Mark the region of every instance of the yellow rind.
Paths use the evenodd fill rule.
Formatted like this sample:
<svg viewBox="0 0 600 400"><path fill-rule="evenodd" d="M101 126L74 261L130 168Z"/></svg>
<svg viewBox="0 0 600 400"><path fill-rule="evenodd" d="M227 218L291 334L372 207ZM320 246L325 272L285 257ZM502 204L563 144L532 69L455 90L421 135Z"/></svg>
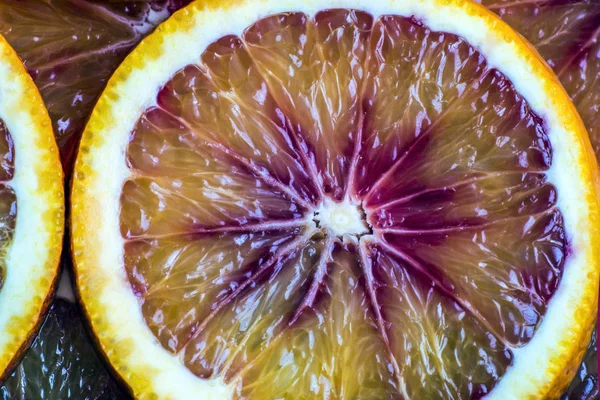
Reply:
<svg viewBox="0 0 600 400"><path fill-rule="evenodd" d="M154 371L150 369L133 371L124 360L123 354L127 354L129 346L127 342L116 343L112 340L113 332L121 327L106 324L103 314L110 313L95 296L106 285L106 278L98 274L95 265L98 252L102 251L94 239L97 224L103 223L94 219L100 204L92 193L87 190L89 182L98 179L98 172L91 167L93 159L93 149L107 139L99 133L107 126L111 126L115 100L119 97L119 87L127 78L131 72L142 67L146 61L160 57L163 39L167 35L191 30L196 14L213 9L234 10L237 5L248 3L257 3L262 0L223 1L210 0L195 2L176 13L142 41L134 51L127 57L109 81L91 116L82 138L76 163L72 188L71 243L78 289L85 310L103 352L116 371L129 386L138 399L154 399L159 397L153 388ZM435 5L451 8L456 12L467 14L481 19L497 37L515 46L518 55L526 60L532 71L544 84L544 91L552 101L554 110L566 128L573 135L569 152L570 159L579 166L580 177L572 177L586 183L586 192L582 201L587 207L588 222L577 232L585 232L590 239L584 258L591 261L584 267L588 280L579 302L572 312L573 327L566 336L561 339L545 371L548 378L544 384L537 388L537 392L523 398L534 399L557 399L573 377L587 345L595 321L598 304L598 284L600 276L600 227L598 198L600 191L598 168L586 129L569 97L555 75L531 44L485 7L467 0L426 0Z"/></svg>
<svg viewBox="0 0 600 400"><path fill-rule="evenodd" d="M573 328L568 336L561 339L546 372L549 383L539 388L538 393L527 398L530 399L556 399L560 397L575 375L585 352L595 325L598 309L598 298L600 275L600 250L599 187L600 177L596 158L585 126L569 96L555 74L531 44L506 24L495 14L478 4L470 4L466 1L456 0L468 12L482 17L508 41L516 44L522 57L526 58L532 69L541 81L545 82L545 91L548 97L553 100L554 106L565 125L566 130L574 134L574 139L570 149L571 157L580 167L581 174L579 180L588 183L584 203L589 205L588 225L581 228L590 232L590 241L585 258L593 261L587 267L587 274L589 282L580 302L573 312ZM451 4L453 0L442 0Z"/></svg>
<svg viewBox="0 0 600 400"><path fill-rule="evenodd" d="M5 379L35 336L51 301L59 272L64 230L64 196L63 173L51 121L39 91L16 53L4 38L0 34L0 46L1 62L9 67L13 80L21 86L21 97L12 99L15 108L29 112L34 126L30 134L32 138L29 145L36 147L41 154L39 160L30 168L34 168L40 183L38 187L40 201L44 202L49 206L39 224L45 227L51 240L47 245L47 260L44 270L44 274L38 277L34 285L35 291L27 305L28 314L10 319L10 329L3 333L11 336L6 347L0 350L0 382ZM19 214L17 208L17 220L28 217ZM19 152L15 150L15 157L19 157ZM20 244L12 242L12 246Z"/></svg>

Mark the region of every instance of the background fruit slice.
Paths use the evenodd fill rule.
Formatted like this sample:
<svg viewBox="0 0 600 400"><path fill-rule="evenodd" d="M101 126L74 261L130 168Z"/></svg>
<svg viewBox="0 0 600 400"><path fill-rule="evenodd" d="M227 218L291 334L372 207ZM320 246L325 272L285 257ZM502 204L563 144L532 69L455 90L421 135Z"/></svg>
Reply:
<svg viewBox="0 0 600 400"><path fill-rule="evenodd" d="M127 398L109 374L88 338L84 321L77 305L65 299L59 298L54 301L36 339L26 353L22 361L0 389L0 397L4 400L24 399L39 400L61 400L67 398L80 399L115 400Z"/></svg>
<svg viewBox="0 0 600 400"><path fill-rule="evenodd" d="M600 8L594 0L573 1L543 0L522 2L501 0L480 0L486 6L527 38L536 48L556 73L577 107L590 135L597 156L600 155L600 133L596 110L600 102L599 91L598 73L600 66L599 52L600 18Z"/></svg>
<svg viewBox="0 0 600 400"><path fill-rule="evenodd" d="M17 0L1 0L0 5L0 32L15 49L24 62L40 91L48 109L61 153L63 165L69 169L83 128L98 97L112 73L133 47L158 24L174 11L189 2L189 0L161 0L144 2L120 0L108 2L47 0L31 2L24 2Z"/></svg>
<svg viewBox="0 0 600 400"><path fill-rule="evenodd" d="M332 316L328 291L333 299L345 299L343 288L333 282L349 283L345 288L353 288L352 282L362 282L346 301L348 304L355 300L365 308L362 321L369 321L366 326L376 324L380 340L372 340L373 348L361 348L365 360L376 359L375 371L393 371L394 379L385 379L385 373L378 373L379 384L371 383L372 377L360 374L358 386L376 389L380 396L393 397L400 393L428 394L423 391L430 390L454 393L457 396L481 395L490 391L512 358L513 364L500 382L498 396L507 396L506 391L531 390L530 395L554 395L565 382L547 378L566 365L575 365L572 359L578 358L579 347L573 347L559 356L540 361L548 367L535 377L536 372L526 366L533 357L530 355L543 358L550 354L540 350L549 340L548 329L539 328L536 332L537 320L525 312L515 324L504 331L491 325L498 322L493 317L484 318L483 312L494 308L483 305L487 297L469 301L463 282L453 278L451 268L436 271L435 264L441 260L425 260L415 252L411 243L439 246L448 238L459 238L470 229L482 236L481 245L491 236L488 248L479 248L490 257L490 264L494 259L506 260L506 265L487 275L484 272L472 286L494 285L497 273L511 266L513 262L534 266L547 265L551 273L539 284L528 271L520 271L527 278L518 283L535 294L530 305L534 315L548 313L553 328L570 327L561 334L578 336L565 338L565 342L578 342L587 335L591 316L589 305L595 301L597 287L595 279L590 282L590 287L571 291L564 289L567 293L585 296L573 302L567 300L567 296L552 296L555 282L562 273L571 277L583 271L566 265L578 259L560 256L565 248L563 229L571 230L575 219L578 227L585 227L583 233L571 236L570 246L575 246L575 254L593 258L589 246L595 227L589 226L594 211L584 217L574 217L574 208L567 206L581 200L588 199L585 207L595 208L594 190L586 186L566 189L566 180L559 179L554 174L563 174L578 163L581 168L568 175L583 173L582 182L592 181L596 166L588 164L589 159L581 126L560 89L551 97L535 81L555 82L535 56L527 59L531 64L518 71L513 70L519 63L511 63L511 67L505 65L500 69L509 74L510 81L502 74L486 69L485 58L467 43L451 34L438 34L407 18L402 24L388 18L394 26L403 25L417 34L416 37L431 37L435 46L450 54L456 62L447 66L434 57L422 60L426 70L434 73L415 76L417 82L422 82L414 96L415 101L421 101L426 118L430 119L422 134L412 140L394 142L398 151L389 151L392 171L402 178L408 154L422 165L422 172L391 185L379 183L371 178L361 182L353 178L362 171L353 167L355 162L370 158L358 146L351 152L312 148L310 135L327 125L317 103L310 102L332 87L335 99L336 79L346 83L346 67L329 61L336 60L336 51L322 51L325 48L313 40L321 39L314 33L320 21L328 21L327 27L336 26L334 35L328 37L326 28L324 38L345 38L344 31L360 32L352 36L352 49L377 49L377 47L360 45L365 41L361 37L366 31L363 23L362 30L354 30L354 26L365 19L358 17L356 12L340 10L317 13L313 18L295 12L264 18L255 27L253 19L241 21L240 26L251 26L240 35L241 42L230 36L211 46L205 41L200 48L208 47L201 57L201 67L185 67L191 63L197 64L191 52L174 53L174 46L167 45L171 30L177 30L177 16L165 25L159 38L163 46L161 57L143 61L144 69L117 75L100 103L85 136L73 191L76 199L76 214L74 219L74 246L78 265L80 287L87 307L105 316L95 324L102 324L102 329L97 330L103 345L110 341L126 345L131 353L116 357L116 348L104 347L118 370L135 361L126 360L135 353L136 372L148 371L148 365L152 364L152 376L147 381L169 383L168 379L159 379L155 374L175 374L186 381L186 390L204 395L231 390L239 397L257 390L274 390L284 396L290 387L301 393L313 389L320 393L334 393L336 396L356 395L356 387L347 378L346 363L328 364L334 344L326 345L331 332L338 332L337 350L333 350L343 360L347 359L343 343L353 343L353 332L345 332L333 323L321 323L347 317L353 326L364 326L355 315ZM174 149L187 146L193 153L201 154L211 148L211 157L219 151L233 158L219 163L230 172L246 172L255 178L246 180L239 187L251 191L259 188L271 192L278 201L293 199L309 203L295 209L299 215L288 215L283 219L276 219L279 230L285 230L299 221L307 227L305 232L297 235L297 239L274 253L273 256L260 260L257 268L246 273L244 282L236 282L224 298L218 298L207 317L205 312L188 314L198 319L186 336L185 330L175 335L175 340L167 340L167 346L194 374L207 380L196 379L173 362L164 349L156 348L152 337L139 326L131 324L126 333L120 318L131 321L134 314L138 320L157 322L160 325L167 309L160 309L156 321L151 318L157 314L155 308L151 314L143 311L145 299L133 296L127 283L119 279L121 273L115 274L115 265L120 265L121 248L129 258L132 247L128 248L130 241L164 239L158 230L167 230L170 239L185 247L186 237L198 234L251 233L265 221L231 219L240 203L232 201L222 204L226 214L220 224L202 222L215 206L195 193L186 192L182 199L172 193L163 209L150 196L139 196L135 202L128 203L127 190L121 190L120 182L125 182L124 187L139 178L140 173L154 181L166 178L180 184L168 173L182 168L153 169L153 175L135 169L129 157L129 163L119 158L112 158L111 165L121 165L121 170L96 169L96 161L136 151L148 132L136 129L148 116L139 117L155 110L144 111L147 104L157 104L162 113L175 117L178 127L195 134L188 139L200 144L199 148L189 147L187 143L168 142ZM258 145L257 157L263 164L250 162L243 143L253 143L252 129L235 129L238 126L250 127L244 118L234 119L236 108L231 106L239 101L246 107L260 107L264 102L250 104L240 87L253 88L258 99L268 99L270 90L276 103L283 103L279 114L286 127L273 133L292 140L284 141L294 151L302 155L300 165L316 180L317 202L327 196L331 203L324 202L318 213L334 214L356 206L348 194L367 200L365 210L370 219L377 206L386 211L399 196L415 195L415 199L424 191L435 190L445 185L468 183L465 180L487 180L489 186L472 191L471 203L454 217L455 224L438 228L428 227L424 232L402 228L402 220L400 226L374 226L375 236L361 238L361 248L365 248L365 241L377 241L380 246L378 252L385 252L388 261L382 266L372 261L371 274L364 267L372 255L357 258L351 235L342 240L334 240L331 256L318 256L312 261L299 255L306 240L316 240L313 233L315 226L310 222L312 209L309 198L304 197L294 186L290 191L276 190L290 183L283 180L290 176L277 173ZM430 300L422 302L416 310L404 309L406 317L402 322L406 325L404 332L411 332L409 324L418 319L421 323L413 324L414 332L421 332L425 339L423 343L431 343L431 354L422 355L422 360L443 359L449 366L451 363L437 350L428 334L436 335L422 330L423 326L438 326L436 319L442 317L445 334L439 336L454 344L460 330L456 321L469 318L471 329L460 333L467 343L473 343L490 350L490 358L475 351L466 351L457 363L479 365L486 362L497 366L498 376L489 376L489 370L469 369L469 379L476 382L474 385L465 385L459 368L452 369L454 375L424 388L407 371L402 372L395 358L411 353L412 346L401 345L398 333L394 329L401 329L389 320L384 307L375 305L384 300L378 297L377 288L396 285L389 271L420 279L404 279L414 290L411 299L431 298L431 303L439 305L433 308L439 312L423 312ZM478 218L468 218L490 198L480 192L485 189L510 185L508 189L517 191L527 185L518 185L498 173L509 164L512 172L528 180L531 189L523 198L526 204L537 203L538 189L543 193L539 208L511 209L510 197L505 202L506 214L500 218L492 212L488 217L485 212L477 215ZM119 229L126 225L132 210L146 218L136 218L139 226L151 226L152 218L179 203L187 220L182 223L178 218L167 218L157 231L137 230L137 235L131 236L130 229ZM176 36L183 41L180 45L190 45L190 50L200 47L194 42L194 33L203 38L201 29L217 29L218 25L208 25L217 21L214 10L195 11L188 18L206 18L201 24L198 33L193 30L187 33L190 42L183 40L184 36ZM219 90L222 78L203 65L220 58L222 53L230 66L228 78L237 84L224 85L236 89L225 96ZM446 143L442 134L436 135L437 130L447 130L458 124L482 134L465 135L464 144L459 150ZM247 63L243 46L247 48L251 62L253 47L260 53L258 72L249 79L259 84L247 87L244 74L237 74L235 67ZM523 251L517 252L516 261L506 256L516 243L505 243L493 228L511 232L507 237L519 237L524 244ZM123 315L112 313L110 316L101 310L114 300L102 294L108 286L112 297L118 292L119 304L128 306L122 308ZM578 159L567 163L564 148L555 145L552 150L549 142L564 138L570 149L578 148L581 153ZM112 222L98 231L87 231L87 217L105 212L105 220ZM135 391L146 392L163 391L173 395L179 388L154 387L150 389L128 378ZM536 174L546 175L552 162L551 183L558 188L558 212L553 199L553 186L545 186L544 178L535 180ZM360 140L349 140L348 143L360 144L372 132L358 129L355 136L352 127L344 130L343 139L360 135ZM572 313L564 310L575 305L572 312L587 313L583 326L573 321L557 323ZM501 37L510 36L513 43L519 43L514 62L529 50L510 30L503 31ZM172 164L168 153L151 151L153 166ZM294 378L298 368L319 371L314 382ZM284 55L290 56L295 63L286 68L287 59L276 52L273 43L286 37L292 39L284 43ZM471 100L475 110L482 110L482 119L466 119L463 111ZM128 61L138 65L154 37L142 45ZM289 305L286 303L299 297L290 295L287 298L281 290L288 287L292 292L306 292L300 305ZM197 274L203 279L199 263L182 264L190 279ZM99 255L89 250L97 247L92 244L99 240L105 245L104 249L120 249L110 254ZM299 75L298 83L303 83L305 89L288 93L284 89L287 81L292 86L297 82L289 77ZM267 204L257 203L254 214L273 219ZM200 98L208 106L195 114L185 107ZM304 111L301 102L306 91L312 113L298 117L292 114ZM273 360L290 360L288 372L278 374ZM189 288L176 285L164 285L171 298ZM108 197L96 195L95 183L103 182L103 194L109 185L112 188ZM571 132L577 132L575 138L553 130L555 126L564 126L566 122ZM141 278L130 273L130 282L139 282L152 275L152 268L145 267L145 274ZM439 212L444 215L447 204L452 205L452 198L439 200ZM360 265L356 273L351 263L335 261L339 253L344 260L354 259ZM345 101L334 101L334 113L340 110L345 115ZM405 234L409 238L400 243L386 239L390 236ZM385 357L371 357L383 348L393 357L386 361ZM270 388L260 384L260 376L272 376ZM222 50L227 43L240 58L228 58L230 54ZM310 119L317 121L310 132L300 124ZM341 70L334 80L327 72L332 65ZM190 209L184 206L191 200L207 207ZM559 303L561 311L552 311L553 306L546 309L548 297L553 297L554 310ZM161 60L169 59L169 73L160 67ZM532 71L537 71L540 75L531 75L527 84L520 79ZM456 254L446 254L445 264L458 258ZM484 111L493 109L485 104L497 104L500 109L487 114ZM153 286L161 287L164 283L152 281L146 288L151 291ZM511 137L510 130L522 129L525 133ZM210 171L210 166L196 164L199 171ZM489 43L478 42L479 47L492 51ZM330 235L334 231L325 225L321 234ZM307 55L313 48L318 49L314 60ZM442 172L449 177L450 182L439 181ZM526 369L530 375L524 379L518 369ZM562 103L560 107L549 104L547 98ZM333 200L345 199L340 210ZM352 271L347 278L338 278L343 271ZM316 69L321 75L309 71L313 64L321 67ZM412 300L400 299L392 304L411 303ZM390 32L382 29L384 45ZM427 232L438 236L436 241L427 238ZM334 164L322 154L335 156ZM387 130L391 138L399 133L394 130ZM269 11L282 9L269 3ZM421 206L421 202L415 200L414 212ZM264 344L267 347L256 357L254 356ZM249 359L265 359L254 365ZM282 321L289 321L285 330L281 328ZM368 66L373 58L367 56L364 59ZM380 53L384 55L390 46L384 46ZM109 100L109 97L118 98L118 105ZM113 207L106 206L107 199L112 199ZM543 240L548 239L548 249L543 248ZM436 174L433 166L444 166ZM567 286L574 278L563 278ZM251 108L247 115L254 116L257 113ZM507 348L522 347L518 353ZM520 385L505 383L518 379ZM228 324L213 324L214 321L227 321ZM310 334L320 335L318 343ZM246 15L238 10L230 15ZM233 180L223 180L223 188ZM414 334L405 339L412 344ZM129 205L120 212L119 204ZM386 61L394 68L396 60ZM458 158L458 163L451 163L451 157ZM153 84L147 81L150 76L156 80ZM518 233L524 230L527 234L521 238ZM485 24L478 26L482 29L491 29ZM170 231L169 221L177 228ZM346 168L337 168L351 160ZM309 348L316 356L307 356ZM486 266L472 266L478 271ZM380 189L390 186L389 193ZM315 255L324 251L314 248ZM569 110L565 115L556 110ZM365 189L363 184L376 184ZM423 367L432 364L423 360ZM523 352L532 353L524 359ZM119 119L111 114L118 111ZM389 366L379 370L377 365ZM329 219L316 220L320 224ZM169 263L177 262L177 255ZM542 241L539 251L535 246ZM466 254L477 254L477 249ZM144 80L144 86L135 83ZM150 252L152 244L144 250ZM361 100L359 109L366 103ZM294 334L297 325L301 330ZM448 27L445 17L443 27ZM462 81L467 76L476 77ZM106 275L101 272L106 265ZM156 67L156 74L149 71ZM260 84L260 77L267 83ZM484 141L491 137L491 144ZM261 318L256 315L267 313ZM376 146L381 140L374 140ZM165 262L156 260L162 266ZM130 339L133 336L137 339L133 342Z"/></svg>
<svg viewBox="0 0 600 400"><path fill-rule="evenodd" d="M0 170L0 250L0 379L7 375L29 343L42 321L56 282L64 227L64 200L62 174L56 145L47 113L39 93L15 52L5 40L0 37L0 50L2 57L0 64Z"/></svg>

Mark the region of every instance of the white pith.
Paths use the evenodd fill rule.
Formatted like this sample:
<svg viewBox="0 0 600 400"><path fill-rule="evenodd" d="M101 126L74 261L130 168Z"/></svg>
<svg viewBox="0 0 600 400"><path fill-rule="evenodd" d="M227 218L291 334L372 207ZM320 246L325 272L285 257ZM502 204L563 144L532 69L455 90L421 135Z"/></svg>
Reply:
<svg viewBox="0 0 600 400"><path fill-rule="evenodd" d="M15 192L17 199L17 213L15 231L12 241L6 250L6 271L4 284L0 290L0 355L15 354L18 349L15 344L25 341L29 332L15 332L15 321L24 322L35 316L34 320L28 321L29 325L28 331L33 330L42 310L42 305L52 289L52 285L58 270L58 253L54 258L53 251L63 238L54 237L56 232L44 224L50 212L58 219L62 219L63 206L61 197L55 199L47 198L40 194L40 183L38 173L47 169L54 163L58 166L58 152L52 137L47 137L48 141L39 140L45 136L34 118L43 116L47 126L51 123L46 111L41 104L41 99L27 98L34 84L30 79L17 76L14 67L9 61L18 61L17 55L7 55L6 44L3 40L0 44L3 56L0 60L0 117L4 122L12 138L15 154L13 179L7 183ZM40 115L31 115L29 105L35 102L40 104L39 110L34 110ZM62 183L57 173L55 185L57 190L62 192ZM49 157L49 151L53 147L55 158ZM40 280L44 280L45 288L40 288ZM7 365L1 365L2 372ZM6 59L12 56L14 60Z"/></svg>
<svg viewBox="0 0 600 400"><path fill-rule="evenodd" d="M560 116L556 114L543 86L526 60L515 54L514 44L492 34L489 27L477 17L457 12L453 6L445 6L434 0L410 1L384 0L368 2L361 0L298 1L286 0L252 0L236 7L235 12L209 10L195 14L196 21L190 31L164 34L160 58L148 60L140 69L132 71L124 82L114 90L117 98L111 106L112 122L99 133L106 140L91 150L93 177L88 177L86 190L98 203L90 206L98 213L99 226L93 242L101 249L92 271L85 272L105 280L104 288L93 296L105 306L106 314L100 317L111 325L121 328L111 333L110 341L129 343L130 353L118 356L130 369L153 370L151 388L161 398L184 399L223 399L231 397L232 389L219 380L203 380L194 376L177 357L163 349L144 322L139 304L128 283L123 264L123 241L119 228L120 196L123 182L130 175L124 157L131 132L142 111L154 103L159 89L179 70L187 65L197 63L202 52L210 43L228 34L241 35L244 29L265 16L286 11L301 11L311 15L324 8L352 8L367 11L375 17L384 14L414 16L432 29L457 34L479 49L489 62L510 79L535 112L545 120L553 151L553 163L547 178L559 189L558 206L563 214L566 231L572 251L565 266L564 276L539 329L530 343L521 349L516 350L513 364L488 398L493 399L520 399L535 394L537 387L548 380L545 371L557 342L576 321L571 310L582 294L593 268L586 251L588 237L578 232L588 232L587 206L579 200L585 197L586 187L575 176L579 176L576 156L569 151L570 133L566 131Z"/></svg>
<svg viewBox="0 0 600 400"><path fill-rule="evenodd" d="M352 204L348 199L341 202L336 202L326 198L314 212L314 219L319 223L320 227L329 231L332 235L341 237L346 236L357 238L361 235L369 232L369 228L362 213L359 205Z"/></svg>

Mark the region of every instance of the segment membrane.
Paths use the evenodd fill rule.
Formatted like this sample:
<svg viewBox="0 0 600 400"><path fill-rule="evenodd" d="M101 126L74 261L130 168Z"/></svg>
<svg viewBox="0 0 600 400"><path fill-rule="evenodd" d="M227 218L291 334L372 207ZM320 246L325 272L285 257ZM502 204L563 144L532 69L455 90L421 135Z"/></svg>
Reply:
<svg viewBox="0 0 600 400"><path fill-rule="evenodd" d="M362 124L361 105L361 96L365 72L364 63L373 18L366 13L344 10L329 10L318 13L312 20L302 13L290 13L277 15L263 19L247 29L243 38L251 55L261 71L274 98L280 106L296 134L296 138L311 164L315 166L318 179L325 193L338 200L344 196L352 159Z"/></svg>
<svg viewBox="0 0 600 400"><path fill-rule="evenodd" d="M462 181L452 185L424 190L395 200L379 208L369 211L368 219L372 226L383 229L394 228L426 231L432 229L441 229L453 227L464 227L485 224L497 220L537 214L556 205L557 195L555 187L548 183L545 175L537 173L510 173L500 172L479 178Z"/></svg>
<svg viewBox="0 0 600 400"><path fill-rule="evenodd" d="M411 147L428 135L438 118L447 112L453 103L481 80L487 66L484 58L463 40L453 35L432 32L417 21L395 16L384 16L375 22L371 39L365 94L363 101L365 105L365 119L361 153L357 167L357 186L353 189L361 198L370 192L378 180L405 156Z"/></svg>
<svg viewBox="0 0 600 400"><path fill-rule="evenodd" d="M429 188L440 188L455 184L463 180L484 177L489 174L510 171L516 172L545 171L550 167L551 147L541 121L530 109L508 80L495 70L490 70L480 79L471 84L434 123L424 135L417 139L393 167L380 177L377 185L367 197L367 206L375 206ZM400 173L401 169L411 174Z"/></svg>
<svg viewBox="0 0 600 400"><path fill-rule="evenodd" d="M372 271L376 298L384 320L391 349L400 370L402 395L410 399L464 399L479 398L488 393L502 376L513 358L510 350L492 335L455 301L439 292L435 283L429 280L400 260L373 243L362 240L368 266Z"/></svg>
<svg viewBox="0 0 600 400"><path fill-rule="evenodd" d="M267 348L245 369L239 374L236 398L261 399L275 398L296 399L327 398L332 399L400 399L397 380L394 374L394 367L385 343L378 330L365 290L365 282L363 274L357 263L357 255L353 252L337 247L333 254L327 278L313 306L304 310L299 319L283 331L278 341ZM283 287L289 286L282 282Z"/></svg>
<svg viewBox="0 0 600 400"><path fill-rule="evenodd" d="M396 232L382 233L382 239L392 247L408 257L413 263L429 272L441 286L451 293L479 318L494 334L512 346L522 346L532 338L546 311L548 302L558 287L567 253L567 246L561 214L553 209L540 214L497 221L485 226L414 232Z"/></svg>
<svg viewBox="0 0 600 400"><path fill-rule="evenodd" d="M305 200L315 202L317 194L316 190L297 151L291 144L291 140L284 116L270 94L264 80L258 73L251 59L238 38L230 36L221 39L207 48L203 54L201 66L189 66L174 76L158 95L158 103L161 108L178 119L199 137L222 146L228 151L233 152L243 158L250 167L266 174L271 175L284 185L293 189Z"/></svg>
<svg viewBox="0 0 600 400"><path fill-rule="evenodd" d="M211 146L159 108L147 110L137 125L128 149L128 160L134 174L124 185L121 200L121 229L123 236L127 238L151 235L187 234L217 227L240 226L272 220L287 220L301 217L302 208L281 191L270 186L262 179L249 171L245 166L218 147Z"/></svg>
<svg viewBox="0 0 600 400"><path fill-rule="evenodd" d="M132 289L140 301L147 324L165 348L173 352L178 352L215 308L221 302L244 282L258 269L272 258L277 251L303 232L300 228L290 230L249 233L237 233L203 234L157 239L137 240L127 243L125 247L125 266Z"/></svg>
<svg viewBox="0 0 600 400"><path fill-rule="evenodd" d="M249 286L230 302L223 305L209 322L190 342L184 350L184 361L193 372L202 377L225 375L228 380L239 372L242 367L253 360L272 345L276 345L281 333L292 320L304 297L308 293L312 281L321 261L327 263L330 251L323 242L316 240L303 243L278 259L274 263L263 275L257 278L256 284Z"/></svg>

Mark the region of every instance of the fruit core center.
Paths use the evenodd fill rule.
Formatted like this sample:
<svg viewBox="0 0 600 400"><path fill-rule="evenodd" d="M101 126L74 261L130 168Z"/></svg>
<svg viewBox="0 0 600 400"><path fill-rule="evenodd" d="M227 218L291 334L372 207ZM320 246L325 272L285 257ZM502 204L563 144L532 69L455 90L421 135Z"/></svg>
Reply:
<svg viewBox="0 0 600 400"><path fill-rule="evenodd" d="M365 218L365 214L360 205L356 205L346 201L341 202L337 202L327 199L314 211L314 220L318 226L329 231L332 235L341 236L349 235L359 237L370 232L370 229Z"/></svg>

